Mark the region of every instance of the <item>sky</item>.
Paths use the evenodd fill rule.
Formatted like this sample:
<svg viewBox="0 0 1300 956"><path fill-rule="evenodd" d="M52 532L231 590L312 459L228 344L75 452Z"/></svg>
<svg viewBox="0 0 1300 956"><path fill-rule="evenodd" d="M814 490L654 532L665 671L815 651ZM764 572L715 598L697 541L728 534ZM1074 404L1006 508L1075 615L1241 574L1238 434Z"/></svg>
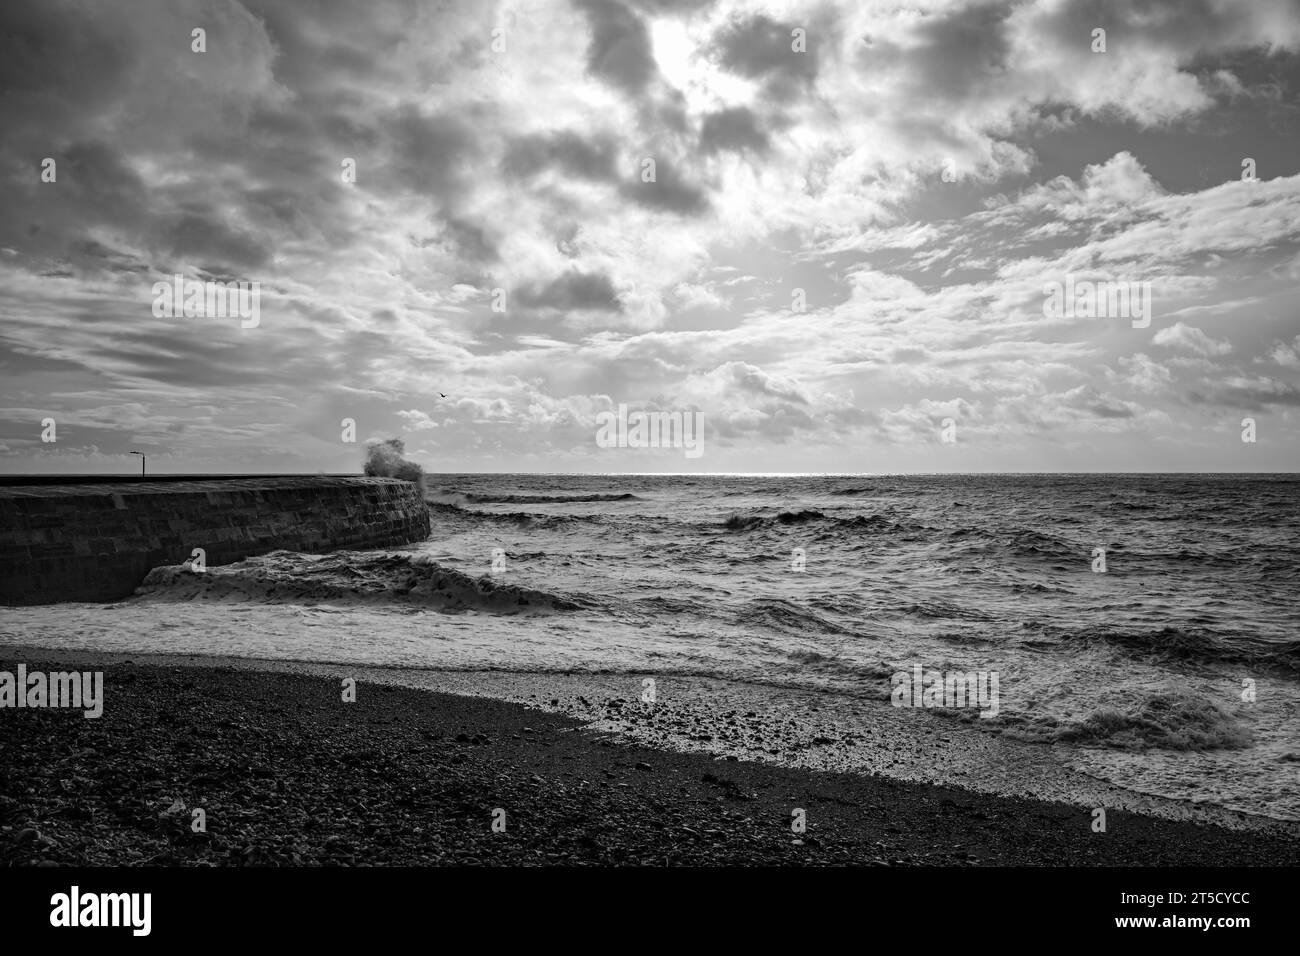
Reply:
<svg viewBox="0 0 1300 956"><path fill-rule="evenodd" d="M18 0L0 9L0 473L134 472L142 450L156 472L357 472L368 440L402 438L409 457L433 472L816 472L1297 471L1300 447L1300 0L854 0L783 3L625 0L283 2L218 0ZM597 416L619 408L702 415L702 455L673 448L599 447ZM258 316L159 314L159 285L182 280L257 283ZM1050 289L1097 281L1149 296L1145 321L1109 308L1052 309Z"/></svg>

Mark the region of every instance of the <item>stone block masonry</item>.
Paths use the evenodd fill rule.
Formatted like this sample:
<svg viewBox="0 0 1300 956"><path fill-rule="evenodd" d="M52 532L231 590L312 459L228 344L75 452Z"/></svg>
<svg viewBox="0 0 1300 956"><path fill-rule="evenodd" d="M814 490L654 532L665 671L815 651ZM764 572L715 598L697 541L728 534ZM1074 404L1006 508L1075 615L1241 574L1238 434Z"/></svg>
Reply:
<svg viewBox="0 0 1300 956"><path fill-rule="evenodd" d="M0 605L111 601L130 595L154 566L183 564L197 547L204 549L207 566L226 564L279 549L307 552L392 547L426 540L430 532L429 512L416 485L401 480L355 476L283 476L183 479L170 476L167 481L145 481L9 484L0 487Z"/></svg>

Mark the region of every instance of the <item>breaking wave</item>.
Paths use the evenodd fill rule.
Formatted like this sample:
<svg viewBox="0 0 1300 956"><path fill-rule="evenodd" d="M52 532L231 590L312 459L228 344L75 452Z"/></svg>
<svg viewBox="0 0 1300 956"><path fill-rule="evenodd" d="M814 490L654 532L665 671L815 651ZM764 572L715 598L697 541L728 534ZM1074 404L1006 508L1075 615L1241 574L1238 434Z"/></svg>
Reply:
<svg viewBox="0 0 1300 956"><path fill-rule="evenodd" d="M288 551L278 551L196 573L187 566L154 567L136 593L135 602L321 603L355 605L405 605L450 613L477 611L504 614L577 610L581 605L551 593L496 581L490 577L476 577L440 565L424 556L400 553L340 551L318 556Z"/></svg>
<svg viewBox="0 0 1300 956"><path fill-rule="evenodd" d="M468 493L465 497L467 501L475 503L540 504L557 503L582 503L639 500L638 496L631 493L606 493L554 495L485 494Z"/></svg>
<svg viewBox="0 0 1300 956"><path fill-rule="evenodd" d="M814 632L850 635L857 634L857 630L846 627L831 621L809 609L787 600L779 599L763 599L750 602L735 615L735 623L742 625L772 628L800 633Z"/></svg>
<svg viewBox="0 0 1300 956"><path fill-rule="evenodd" d="M1105 644L1131 657L1157 661L1184 661L1194 663L1221 663L1244 664L1287 671L1300 671L1300 639L1278 642L1262 640L1246 634L1207 629L1194 630L1171 627L1152 629L1093 626L1060 632L1057 639L1066 644Z"/></svg>
<svg viewBox="0 0 1300 956"><path fill-rule="evenodd" d="M1059 722L1048 718L1025 719L1006 715L1007 733L1022 739L1131 750L1156 748L1179 751L1196 751L1248 748L1254 743L1253 735L1221 704L1201 696L1180 692L1153 695L1130 709L1101 708L1076 721Z"/></svg>
<svg viewBox="0 0 1300 956"><path fill-rule="evenodd" d="M843 517L828 515L818 510L804 510L796 511L783 511L776 514L739 514L728 517L721 526L730 532L746 532L784 526L819 524L836 530L859 531L887 534L930 530L920 525L906 525L898 523L880 514L858 515Z"/></svg>
<svg viewBox="0 0 1300 956"><path fill-rule="evenodd" d="M603 524L608 520L605 516L597 515L583 516L561 515L548 515L525 512L494 512L465 508L456 504L426 499L432 517L481 524L500 526L513 526L520 529L539 530L555 530L582 524Z"/></svg>

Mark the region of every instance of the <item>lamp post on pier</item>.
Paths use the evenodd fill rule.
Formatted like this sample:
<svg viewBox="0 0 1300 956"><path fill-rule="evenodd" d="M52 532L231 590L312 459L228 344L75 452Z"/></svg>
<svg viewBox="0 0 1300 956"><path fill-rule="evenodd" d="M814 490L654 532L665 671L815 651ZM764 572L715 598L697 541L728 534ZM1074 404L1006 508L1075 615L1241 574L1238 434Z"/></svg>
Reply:
<svg viewBox="0 0 1300 956"><path fill-rule="evenodd" d="M147 456L143 453L136 451L130 451L130 455L138 455L141 459L141 475L145 476L145 471Z"/></svg>

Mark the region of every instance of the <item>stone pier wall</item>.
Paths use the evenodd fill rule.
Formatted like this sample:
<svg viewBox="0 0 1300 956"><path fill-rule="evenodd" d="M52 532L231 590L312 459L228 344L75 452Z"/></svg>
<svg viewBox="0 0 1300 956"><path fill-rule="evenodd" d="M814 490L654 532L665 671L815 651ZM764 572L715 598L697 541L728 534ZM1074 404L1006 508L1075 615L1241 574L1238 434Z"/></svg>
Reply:
<svg viewBox="0 0 1300 956"><path fill-rule="evenodd" d="M210 567L281 549L309 552L390 547L426 540L431 530L428 510L416 485L394 479L342 476L295 476L183 479L170 476L165 481L93 482L81 477L76 484L6 484L0 487L0 604L19 605L74 601L110 601L130 595L153 567L185 563L195 548L203 548Z"/></svg>

